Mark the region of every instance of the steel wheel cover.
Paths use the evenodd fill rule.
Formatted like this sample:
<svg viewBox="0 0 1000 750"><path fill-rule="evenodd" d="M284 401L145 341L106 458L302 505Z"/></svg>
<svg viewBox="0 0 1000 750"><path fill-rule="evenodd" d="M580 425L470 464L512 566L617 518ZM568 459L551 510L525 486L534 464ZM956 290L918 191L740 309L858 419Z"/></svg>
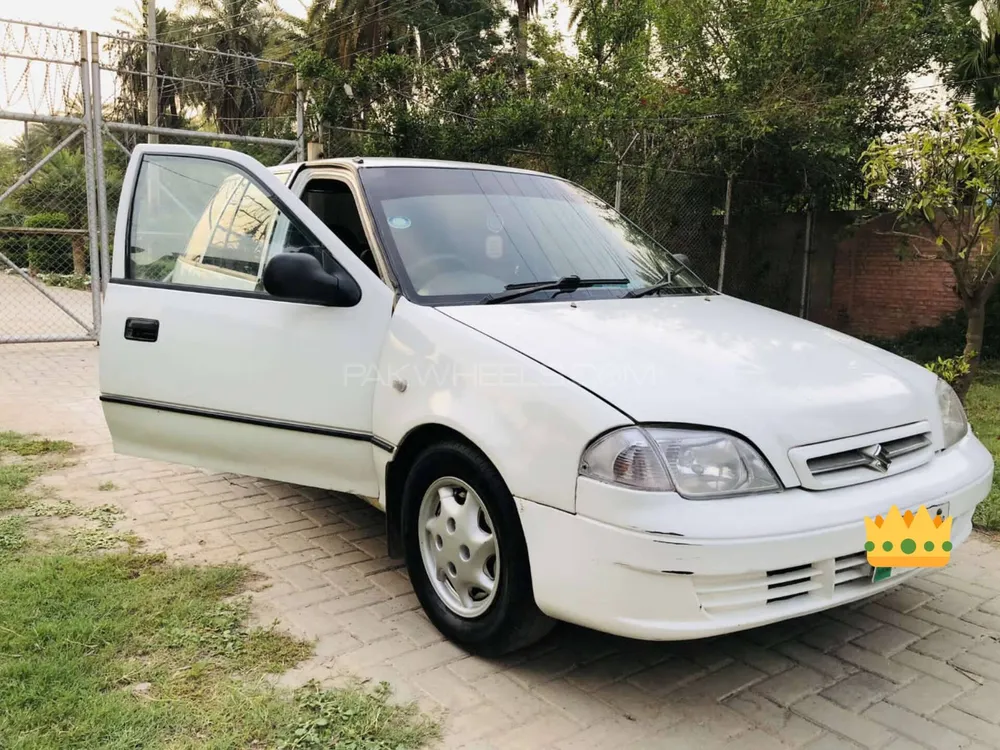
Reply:
<svg viewBox="0 0 1000 750"><path fill-rule="evenodd" d="M474 618L484 613L494 600L497 591L500 572L499 550L492 520L483 501L468 483L454 477L444 477L431 484L422 498L418 516L419 546L423 563L432 587L440 600L450 610L461 617Z"/></svg>

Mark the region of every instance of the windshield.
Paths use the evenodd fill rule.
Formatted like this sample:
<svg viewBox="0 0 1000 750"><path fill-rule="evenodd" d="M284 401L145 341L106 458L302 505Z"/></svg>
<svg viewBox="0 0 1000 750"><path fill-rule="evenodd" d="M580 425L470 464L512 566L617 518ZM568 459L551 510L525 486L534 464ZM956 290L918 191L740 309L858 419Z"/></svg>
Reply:
<svg viewBox="0 0 1000 750"><path fill-rule="evenodd" d="M559 291L552 290L521 296L518 301L543 301L558 293L560 298L610 298L669 279L677 291L694 286L704 293L704 284L657 243L599 199L566 181L542 175L471 168L409 167L366 167L361 170L362 183L386 250L409 299L430 305L480 301L513 285L549 282L574 275L583 280L607 280L611 283Z"/></svg>

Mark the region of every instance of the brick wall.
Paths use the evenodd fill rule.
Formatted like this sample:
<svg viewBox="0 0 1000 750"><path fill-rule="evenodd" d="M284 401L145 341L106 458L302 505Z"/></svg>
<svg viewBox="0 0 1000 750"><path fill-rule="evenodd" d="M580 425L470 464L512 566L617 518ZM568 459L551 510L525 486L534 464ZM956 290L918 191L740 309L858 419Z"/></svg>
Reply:
<svg viewBox="0 0 1000 750"><path fill-rule="evenodd" d="M893 215L883 215L849 232L842 231L851 217L847 214L832 214L818 221L814 236L816 262L811 274L812 299L810 317L819 322L855 335L893 337L917 327L934 326L944 317L960 308L960 301L955 292L954 278L948 265L941 260L916 258L909 255L901 260L899 240L885 234L892 227Z"/></svg>

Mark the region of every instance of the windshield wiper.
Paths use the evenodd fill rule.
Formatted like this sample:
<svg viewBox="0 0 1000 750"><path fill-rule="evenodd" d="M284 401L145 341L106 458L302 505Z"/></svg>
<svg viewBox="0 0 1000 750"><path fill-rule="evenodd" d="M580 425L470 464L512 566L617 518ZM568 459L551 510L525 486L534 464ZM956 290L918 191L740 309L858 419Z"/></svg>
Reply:
<svg viewBox="0 0 1000 750"><path fill-rule="evenodd" d="M710 288L704 285L688 286L674 286L674 272L671 271L664 275L660 281L647 287L631 290L621 297L621 299L642 297L651 294L667 289L672 289L679 293L698 294L708 294L712 292Z"/></svg>
<svg viewBox="0 0 1000 750"><path fill-rule="evenodd" d="M624 285L630 282L625 278L599 279L582 279L577 275L563 277L557 280L542 282L531 282L505 285L505 291L490 294L481 299L479 304L491 304L505 302L540 291L555 290L562 292L575 290L580 288L610 285Z"/></svg>

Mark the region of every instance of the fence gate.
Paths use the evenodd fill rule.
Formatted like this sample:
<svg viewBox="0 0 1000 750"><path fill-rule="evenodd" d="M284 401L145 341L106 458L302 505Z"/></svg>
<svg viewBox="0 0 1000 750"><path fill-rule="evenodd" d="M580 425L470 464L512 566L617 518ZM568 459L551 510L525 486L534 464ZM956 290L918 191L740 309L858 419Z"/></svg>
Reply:
<svg viewBox="0 0 1000 750"><path fill-rule="evenodd" d="M0 19L0 148L4 149L0 163L0 343L96 340L100 329L101 261L98 238L94 145L89 70L86 61L87 39L84 31Z"/></svg>

